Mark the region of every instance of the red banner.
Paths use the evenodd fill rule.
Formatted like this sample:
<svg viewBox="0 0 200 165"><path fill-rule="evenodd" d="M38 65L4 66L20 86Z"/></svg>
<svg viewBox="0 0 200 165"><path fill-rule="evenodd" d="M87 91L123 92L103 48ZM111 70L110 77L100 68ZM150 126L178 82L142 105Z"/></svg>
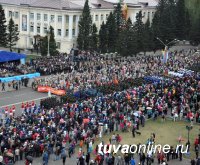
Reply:
<svg viewBox="0 0 200 165"><path fill-rule="evenodd" d="M53 94L61 96L66 94L65 90L57 90L51 87L47 86L38 86L38 92L41 92L48 93L49 91Z"/></svg>

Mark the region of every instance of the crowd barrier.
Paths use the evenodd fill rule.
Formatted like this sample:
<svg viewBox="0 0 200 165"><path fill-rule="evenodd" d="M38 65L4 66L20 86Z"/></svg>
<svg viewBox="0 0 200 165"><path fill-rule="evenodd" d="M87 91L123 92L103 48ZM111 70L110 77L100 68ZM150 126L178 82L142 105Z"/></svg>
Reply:
<svg viewBox="0 0 200 165"><path fill-rule="evenodd" d="M6 82L17 81L21 80L25 78L29 78L29 79L33 78L40 77L40 73L36 72L36 73L21 75L9 77L4 77L2 78L0 77L1 82Z"/></svg>
<svg viewBox="0 0 200 165"><path fill-rule="evenodd" d="M38 86L38 90L36 91L43 93L48 93L49 91L53 94L60 96L62 96L66 94L66 91L64 90L58 90L48 86Z"/></svg>

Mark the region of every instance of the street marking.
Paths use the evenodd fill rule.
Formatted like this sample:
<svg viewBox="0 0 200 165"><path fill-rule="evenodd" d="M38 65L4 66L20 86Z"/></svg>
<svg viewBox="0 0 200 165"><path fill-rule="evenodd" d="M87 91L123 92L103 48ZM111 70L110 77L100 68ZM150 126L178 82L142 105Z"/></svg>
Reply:
<svg viewBox="0 0 200 165"><path fill-rule="evenodd" d="M35 101L47 98L50 96L44 96L46 97L42 97L35 99L27 100L20 102L6 105L1 106L1 108L8 106L9 108L9 106L21 104L26 102ZM52 96L53 96L53 95L52 94Z"/></svg>

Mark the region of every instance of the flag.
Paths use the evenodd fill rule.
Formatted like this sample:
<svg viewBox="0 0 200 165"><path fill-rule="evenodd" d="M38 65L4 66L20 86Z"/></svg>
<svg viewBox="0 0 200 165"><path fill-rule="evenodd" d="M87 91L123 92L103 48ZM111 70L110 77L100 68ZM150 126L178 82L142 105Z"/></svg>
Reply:
<svg viewBox="0 0 200 165"><path fill-rule="evenodd" d="M163 63L167 63L168 59L168 50L166 49L162 51L162 57Z"/></svg>

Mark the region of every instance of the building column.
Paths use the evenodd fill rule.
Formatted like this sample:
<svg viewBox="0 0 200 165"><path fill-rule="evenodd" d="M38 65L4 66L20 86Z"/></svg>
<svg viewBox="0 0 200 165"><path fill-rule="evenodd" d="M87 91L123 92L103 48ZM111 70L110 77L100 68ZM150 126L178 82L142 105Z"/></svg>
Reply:
<svg viewBox="0 0 200 165"><path fill-rule="evenodd" d="M8 9L6 8L4 8L5 17L8 23L9 20L8 17Z"/></svg>
<svg viewBox="0 0 200 165"><path fill-rule="evenodd" d="M48 13L48 17L47 21L48 23L47 30L49 30L51 19L51 15L52 14Z"/></svg>
<svg viewBox="0 0 200 165"><path fill-rule="evenodd" d="M58 23L57 22L58 18L56 12L55 14L54 23L55 21L54 26L54 35L56 39L57 37L57 25Z"/></svg>
<svg viewBox="0 0 200 165"><path fill-rule="evenodd" d="M22 32L22 13L20 11L19 18L20 18L19 25L19 31Z"/></svg>
<svg viewBox="0 0 200 165"><path fill-rule="evenodd" d="M72 39L72 35L73 23L73 15L69 15L69 34L68 38L71 39Z"/></svg>
<svg viewBox="0 0 200 165"><path fill-rule="evenodd" d="M30 33L30 12L27 12L27 35L31 34Z"/></svg>
<svg viewBox="0 0 200 165"><path fill-rule="evenodd" d="M37 14L38 13L34 12L34 35L37 35Z"/></svg>
<svg viewBox="0 0 200 165"><path fill-rule="evenodd" d="M41 19L40 23L41 21L40 26L40 36L43 36L44 34L44 15L45 14L41 13Z"/></svg>
<svg viewBox="0 0 200 165"><path fill-rule="evenodd" d="M99 31L101 24L101 12L98 17L99 17L98 23L100 24L97 26L97 31Z"/></svg>
<svg viewBox="0 0 200 165"><path fill-rule="evenodd" d="M95 19L96 14L95 13L93 14L92 23L95 23L96 20Z"/></svg>
<svg viewBox="0 0 200 165"><path fill-rule="evenodd" d="M79 20L80 16L78 15L76 15L76 20L75 31L75 35L77 38L78 34Z"/></svg>
<svg viewBox="0 0 200 165"><path fill-rule="evenodd" d="M64 38L66 33L66 16L64 15L62 15L62 25L61 34L61 38Z"/></svg>
<svg viewBox="0 0 200 165"><path fill-rule="evenodd" d="M27 15L27 30L26 43L26 49L30 48L30 41L29 43L30 39L29 41L30 31L30 13L28 10Z"/></svg>

